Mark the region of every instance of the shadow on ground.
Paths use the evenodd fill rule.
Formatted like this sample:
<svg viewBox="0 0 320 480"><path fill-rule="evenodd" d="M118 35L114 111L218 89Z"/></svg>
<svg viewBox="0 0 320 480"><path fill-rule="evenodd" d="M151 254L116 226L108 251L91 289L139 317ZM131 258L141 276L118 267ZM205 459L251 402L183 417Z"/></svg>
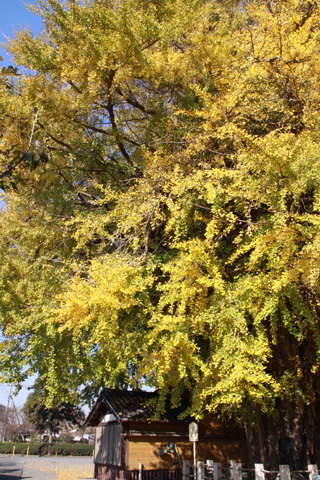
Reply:
<svg viewBox="0 0 320 480"><path fill-rule="evenodd" d="M0 480L20 480L22 477L24 462L22 459L16 458L18 459L8 458L0 458Z"/></svg>

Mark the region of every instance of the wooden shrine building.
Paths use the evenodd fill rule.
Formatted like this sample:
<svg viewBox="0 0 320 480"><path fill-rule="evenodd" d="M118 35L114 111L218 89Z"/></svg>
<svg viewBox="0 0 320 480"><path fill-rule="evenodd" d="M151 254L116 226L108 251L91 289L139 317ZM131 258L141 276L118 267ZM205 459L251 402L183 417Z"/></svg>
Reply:
<svg viewBox="0 0 320 480"><path fill-rule="evenodd" d="M156 471L160 473L166 471L166 478L177 480L181 479L181 468L182 460L188 460L193 464L193 444L189 440L189 424L193 419L178 420L179 415L185 410L186 406L179 408L173 409L168 406L158 421L153 419L158 396L157 392L128 391L105 389L101 393L95 405L86 419L85 426L94 426L96 431L95 440L95 478L102 480L138 480L139 464L143 466L144 472L153 471L152 479L162 478L162 475L155 475ZM230 459L247 462L247 451L244 431L232 422L225 423L209 414L198 425L199 436L196 448L198 461L204 461L208 459L223 463L228 463Z"/></svg>

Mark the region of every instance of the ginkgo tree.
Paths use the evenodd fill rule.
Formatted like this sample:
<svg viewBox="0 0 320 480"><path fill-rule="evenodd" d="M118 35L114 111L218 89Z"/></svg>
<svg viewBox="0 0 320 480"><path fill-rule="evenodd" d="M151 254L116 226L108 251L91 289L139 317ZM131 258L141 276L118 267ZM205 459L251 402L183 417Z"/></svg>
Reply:
<svg viewBox="0 0 320 480"><path fill-rule="evenodd" d="M320 460L318 421L320 385L319 274L320 239L319 234L320 181L319 168L319 6L317 1L188 1L42 0L30 7L43 18L44 31L36 38L29 29L18 32L7 46L21 75L8 79L0 100L1 124L0 159L4 206L1 212L0 276L1 293L0 306L3 341L0 346L3 378L18 383L36 371L46 392L72 401L80 390L88 399L103 386L158 387L163 403L168 394L176 405L187 389L191 397L186 412L201 418L205 410L234 416L245 425L252 459L275 468L283 456L282 445L293 444L289 462L294 468Z"/></svg>

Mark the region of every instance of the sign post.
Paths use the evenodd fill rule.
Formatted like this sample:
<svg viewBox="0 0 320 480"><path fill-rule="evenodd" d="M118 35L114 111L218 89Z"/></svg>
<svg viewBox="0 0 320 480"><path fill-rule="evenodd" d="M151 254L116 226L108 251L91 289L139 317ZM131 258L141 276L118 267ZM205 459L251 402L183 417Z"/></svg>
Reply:
<svg viewBox="0 0 320 480"><path fill-rule="evenodd" d="M193 456L194 462L193 460L194 466L194 479L196 480L196 473L197 475L196 468L197 468L196 465L197 465L196 460L196 443L198 440L198 424L195 422L191 422L189 425L189 441L193 442Z"/></svg>

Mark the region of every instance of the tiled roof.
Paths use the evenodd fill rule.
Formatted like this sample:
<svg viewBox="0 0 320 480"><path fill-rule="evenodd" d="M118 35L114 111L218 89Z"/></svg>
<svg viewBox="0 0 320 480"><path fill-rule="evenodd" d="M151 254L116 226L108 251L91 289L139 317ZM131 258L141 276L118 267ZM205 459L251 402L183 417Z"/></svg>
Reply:
<svg viewBox="0 0 320 480"><path fill-rule="evenodd" d="M157 406L159 396L157 392L135 391L130 391L111 389L104 389L101 393L94 407L86 420L85 425L97 425L102 415L113 414L120 422L129 420L149 422L154 416ZM162 422L179 421L179 415L186 409L187 405L184 405L177 408L173 408L168 404L158 420Z"/></svg>

